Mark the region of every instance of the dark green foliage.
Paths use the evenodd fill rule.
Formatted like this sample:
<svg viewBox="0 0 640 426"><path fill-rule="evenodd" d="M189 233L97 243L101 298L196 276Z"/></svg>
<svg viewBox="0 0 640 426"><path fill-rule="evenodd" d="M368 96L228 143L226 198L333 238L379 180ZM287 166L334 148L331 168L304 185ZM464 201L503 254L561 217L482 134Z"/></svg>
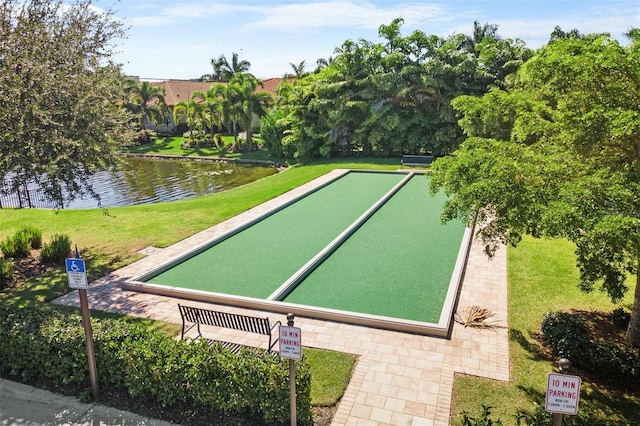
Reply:
<svg viewBox="0 0 640 426"><path fill-rule="evenodd" d="M523 236L565 238L576 245L576 262L580 275L580 289L589 291L599 288L606 292L614 303L619 302L629 289L627 278L638 273L640 238L640 198L639 159L637 153L640 124L637 99L640 95L640 30L629 31L630 44L626 47L606 34L581 35L556 31L551 42L537 51L535 56L522 65L503 89L494 89L482 96L458 96L451 104L460 117L458 122L468 137L452 156L438 158L431 169L433 193L441 189L451 197L445 205L443 220L460 219L468 223L482 224L476 233L490 255L503 243L517 245ZM640 299L636 296L625 340L640 349Z"/></svg>
<svg viewBox="0 0 640 426"><path fill-rule="evenodd" d="M293 152L287 152L286 149L282 142L287 128L286 125L286 118L283 109L277 109L271 113L262 117L261 122L260 134L263 141L263 145L267 150L271 157L278 159L289 158L293 158Z"/></svg>
<svg viewBox="0 0 640 426"><path fill-rule="evenodd" d="M538 406L532 413L519 415L516 419L516 425L537 426L553 426L553 414L546 411L543 406ZM618 422L605 420L596 420L587 414L583 414L579 412L577 416L567 415L563 416L562 425L565 426L608 426L621 425Z"/></svg>
<svg viewBox="0 0 640 426"><path fill-rule="evenodd" d="M554 420L553 414L546 411L544 407L539 406L531 413L519 413L515 418L514 423L508 423L518 426L553 426ZM480 416L476 418L470 416L467 412L463 413L463 426L498 426L504 424L501 419L491 419L491 410L493 407L482 405L482 412ZM613 422L596 420L580 413L578 415L572 416L563 416L562 426L611 426L619 424Z"/></svg>
<svg viewBox="0 0 640 426"><path fill-rule="evenodd" d="M2 1L0 8L0 32L2 65L0 69L0 121L3 127L0 133L0 181L11 174L10 189L14 190L35 181L48 200L63 202L63 193L67 198L95 195L89 179L95 172L116 164L118 148L131 140L133 128L130 115L122 108L123 93L120 68L112 59L117 40L124 36L124 24L113 16L113 11L94 9L90 1L28 0L24 1Z"/></svg>
<svg viewBox="0 0 640 426"><path fill-rule="evenodd" d="M542 324L542 329L545 338L556 355L570 359L573 366L586 371L604 381L634 388L640 388L640 351L629 346L622 346L606 341L592 341L589 337L587 326L584 320L577 316L564 312L548 312L544 317Z"/></svg>
<svg viewBox="0 0 640 426"><path fill-rule="evenodd" d="M2 290L11 279L14 271L14 263L11 261L1 256L0 257L0 290Z"/></svg>
<svg viewBox="0 0 640 426"><path fill-rule="evenodd" d="M469 417L468 413L463 413L463 426L498 426L503 425L501 419L493 420L491 418L491 410L493 407L488 406L482 405L483 411L480 418Z"/></svg>
<svg viewBox="0 0 640 426"><path fill-rule="evenodd" d="M10 258L19 259L28 257L31 250L31 240L30 235L22 231L18 231L12 236L7 237L4 241L0 242L0 249L6 258Z"/></svg>
<svg viewBox="0 0 640 426"><path fill-rule="evenodd" d="M619 307L612 311L611 316L611 320L617 327L625 329L628 327L630 319L631 314L623 308Z"/></svg>
<svg viewBox="0 0 640 426"><path fill-rule="evenodd" d="M269 123L276 132L265 137L265 130L260 131L270 152L299 160L321 157L363 155L368 156L399 156L403 154L431 154L440 156L452 153L463 140L463 133L457 122L458 118L450 103L457 96L463 94L475 96L485 93L492 87L505 87L508 74L515 72L533 54L520 40L502 39L498 36L496 26L475 24L473 37L457 34L445 38L416 31L405 37L401 35L403 19L395 19L388 25L381 25L378 32L381 42L347 40L337 49L331 63L316 72L280 85L277 98L278 121Z"/></svg>
<svg viewBox="0 0 640 426"><path fill-rule="evenodd" d="M58 234L54 234L49 243L44 244L41 253L42 261L46 263L58 264L62 264L71 251L71 239L66 235Z"/></svg>
<svg viewBox="0 0 640 426"><path fill-rule="evenodd" d="M99 381L103 390L113 389L127 392L131 397L141 400L151 400L166 407L177 407L192 412L201 409L212 409L239 416L251 416L263 424L281 424L288 421L289 409L288 361L274 355L246 350L237 355L217 346L208 346L206 341L184 342L143 328L120 319L94 319L92 325ZM0 342L1 372L25 380L54 382L62 390L77 394L86 390L90 384L82 321L78 315L47 308L18 309L0 303ZM310 371L307 363L303 360L296 362L297 414L299 425L312 424L312 414L310 402Z"/></svg>
<svg viewBox="0 0 640 426"><path fill-rule="evenodd" d="M4 241L0 242L0 249L6 258L14 258L16 259L25 258L29 256L31 249L39 249L42 245L42 230L31 225L27 225L20 229L12 236L7 237Z"/></svg>
<svg viewBox="0 0 640 426"><path fill-rule="evenodd" d="M580 360L585 358L586 354L585 350L589 344L588 332L586 324L580 317L563 312L549 312L544 316L542 324L542 331L546 340L550 343L555 353L562 357L569 359L577 368L580 364Z"/></svg>

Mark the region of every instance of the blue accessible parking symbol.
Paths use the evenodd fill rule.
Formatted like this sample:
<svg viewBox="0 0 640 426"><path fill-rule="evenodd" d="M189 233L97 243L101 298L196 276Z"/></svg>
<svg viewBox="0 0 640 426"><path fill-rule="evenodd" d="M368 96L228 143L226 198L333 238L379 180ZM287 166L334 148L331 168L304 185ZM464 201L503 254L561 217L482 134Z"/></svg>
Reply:
<svg viewBox="0 0 640 426"><path fill-rule="evenodd" d="M88 287L84 260L76 258L67 258L65 261L69 287L76 289L87 289Z"/></svg>

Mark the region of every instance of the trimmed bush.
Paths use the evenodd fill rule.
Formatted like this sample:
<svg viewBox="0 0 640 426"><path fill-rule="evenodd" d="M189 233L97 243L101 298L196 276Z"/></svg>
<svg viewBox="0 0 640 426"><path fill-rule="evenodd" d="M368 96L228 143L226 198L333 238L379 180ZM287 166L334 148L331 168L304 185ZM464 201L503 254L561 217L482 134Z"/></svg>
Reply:
<svg viewBox="0 0 640 426"><path fill-rule="evenodd" d="M30 247L33 249L38 249L42 247L42 230L36 227L31 225L27 225L20 229L17 233L22 233L26 235L30 242Z"/></svg>
<svg viewBox="0 0 640 426"><path fill-rule="evenodd" d="M44 244L41 253L42 262L54 264L63 264L65 260L69 255L71 251L71 239L66 235L56 234L51 237L50 243Z"/></svg>
<svg viewBox="0 0 640 426"><path fill-rule="evenodd" d="M4 257L18 259L25 258L30 255L31 247L31 239L29 235L24 232L18 231L12 236L7 237L4 241L0 242L0 250L2 250Z"/></svg>
<svg viewBox="0 0 640 426"><path fill-rule="evenodd" d="M640 351L629 346L624 347L608 342L590 340L587 327L583 319L578 316L565 312L550 312L544 315L542 326L542 333L556 355L568 358L575 367L588 371L604 381L634 388L640 388Z"/></svg>
<svg viewBox="0 0 640 426"><path fill-rule="evenodd" d="M18 259L29 257L31 249L39 249L42 245L42 230L36 227L29 225L27 225L17 231L13 236L7 237L4 241L0 242L0 247L5 257Z"/></svg>
<svg viewBox="0 0 640 426"><path fill-rule="evenodd" d="M153 400L167 407L176 407L189 412L214 409L233 415L256 419L259 424L284 424L289 418L288 361L276 355L246 350L236 355L216 345L210 347L206 341L183 341L148 330L121 319L93 319L92 324L100 387L122 390L141 401ZM69 392L80 394L90 386L82 321L79 315L60 311L50 308L18 308L0 303L0 355L2 371L25 380L47 380ZM297 418L300 425L312 425L312 412L310 402L310 370L304 359L296 362Z"/></svg>

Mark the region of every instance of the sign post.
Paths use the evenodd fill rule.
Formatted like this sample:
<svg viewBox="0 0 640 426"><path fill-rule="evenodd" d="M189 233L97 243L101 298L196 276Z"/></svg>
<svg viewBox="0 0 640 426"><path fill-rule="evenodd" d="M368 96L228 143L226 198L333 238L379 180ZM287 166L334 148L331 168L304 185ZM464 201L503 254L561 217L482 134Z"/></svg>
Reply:
<svg viewBox="0 0 640 426"><path fill-rule="evenodd" d="M98 398L99 392L95 354L90 317L87 294L88 283L87 282L85 264L83 259L78 258L77 248L76 250L76 258L69 258L65 259L69 287L73 289L78 289L83 323L84 328L91 384L94 398Z"/></svg>
<svg viewBox="0 0 640 426"><path fill-rule="evenodd" d="M301 344L301 329L294 326L294 314L290 313L287 316L287 326L279 326L279 347L281 357L289 359L290 402L290 408L291 426L296 426L297 422L296 409L296 380L295 359L302 359Z"/></svg>
<svg viewBox="0 0 640 426"><path fill-rule="evenodd" d="M548 377L545 402L545 410L554 414L554 426L561 426L563 414L576 415L578 411L581 381L581 377L564 374L570 363L564 358L560 360L560 373L550 373Z"/></svg>

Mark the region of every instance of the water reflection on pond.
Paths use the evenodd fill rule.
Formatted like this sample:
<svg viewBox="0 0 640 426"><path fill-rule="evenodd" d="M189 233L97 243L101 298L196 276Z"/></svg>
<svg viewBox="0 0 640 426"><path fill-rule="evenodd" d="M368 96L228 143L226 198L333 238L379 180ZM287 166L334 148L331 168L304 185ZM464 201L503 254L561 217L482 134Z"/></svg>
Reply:
<svg viewBox="0 0 640 426"><path fill-rule="evenodd" d="M100 195L101 207L111 207L153 203L158 202L186 199L231 189L277 173L277 168L209 161L190 161L125 157L117 170L96 173L91 180L92 187ZM87 197L65 203L64 208L97 208L99 203L94 199Z"/></svg>

